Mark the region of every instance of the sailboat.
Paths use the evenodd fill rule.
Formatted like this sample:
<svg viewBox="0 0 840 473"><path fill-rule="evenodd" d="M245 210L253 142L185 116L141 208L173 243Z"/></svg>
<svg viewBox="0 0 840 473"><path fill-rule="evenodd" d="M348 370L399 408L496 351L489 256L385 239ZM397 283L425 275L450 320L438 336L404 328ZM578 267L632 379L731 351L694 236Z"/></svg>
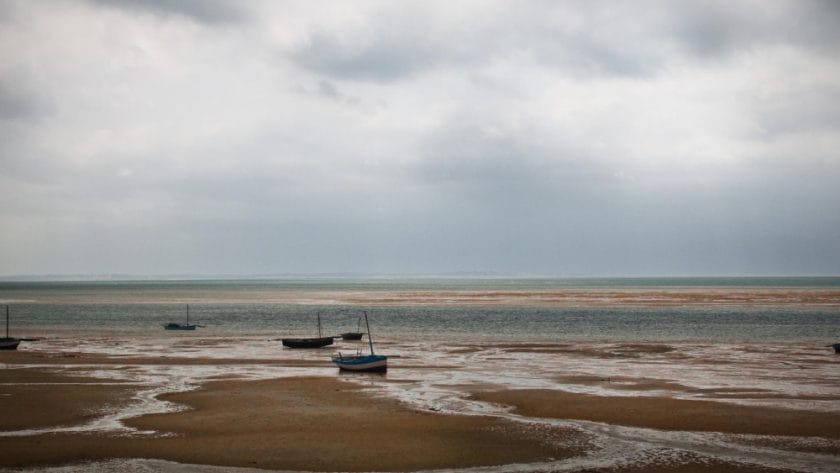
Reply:
<svg viewBox="0 0 840 473"><path fill-rule="evenodd" d="M285 338L281 339L283 346L290 348L319 348L333 344L333 337L323 337L322 333L320 315L319 311L317 315L318 333L318 337L310 338Z"/></svg>
<svg viewBox="0 0 840 473"><path fill-rule="evenodd" d="M373 372L383 372L387 371L387 356L375 354L366 310L364 314L369 342L370 351L370 355L363 355L359 352L355 355L346 356L342 355L340 351L337 356L333 356L331 360L334 363L342 370Z"/></svg>
<svg viewBox="0 0 840 473"><path fill-rule="evenodd" d="M187 303L186 308L186 323L182 324L183 323L177 323L171 322L164 325L165 330L195 330L197 325L189 323L189 306Z"/></svg>
<svg viewBox="0 0 840 473"><path fill-rule="evenodd" d="M0 350L16 350L21 340L14 338L9 336L9 307L7 304L6 309L6 335L4 338L0 338Z"/></svg>
<svg viewBox="0 0 840 473"><path fill-rule="evenodd" d="M364 333L360 332L360 326L362 317L359 317L357 323L357 332L345 332L340 335L343 340L361 340Z"/></svg>

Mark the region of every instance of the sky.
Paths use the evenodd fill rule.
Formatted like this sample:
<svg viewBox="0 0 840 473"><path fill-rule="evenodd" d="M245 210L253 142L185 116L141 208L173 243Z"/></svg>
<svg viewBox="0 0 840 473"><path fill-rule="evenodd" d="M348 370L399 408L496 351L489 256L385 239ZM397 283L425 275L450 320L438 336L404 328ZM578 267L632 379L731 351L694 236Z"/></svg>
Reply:
<svg viewBox="0 0 840 473"><path fill-rule="evenodd" d="M840 3L829 1L354 1L92 0L0 1L0 276L45 275L497 274L571 276L840 275Z"/></svg>

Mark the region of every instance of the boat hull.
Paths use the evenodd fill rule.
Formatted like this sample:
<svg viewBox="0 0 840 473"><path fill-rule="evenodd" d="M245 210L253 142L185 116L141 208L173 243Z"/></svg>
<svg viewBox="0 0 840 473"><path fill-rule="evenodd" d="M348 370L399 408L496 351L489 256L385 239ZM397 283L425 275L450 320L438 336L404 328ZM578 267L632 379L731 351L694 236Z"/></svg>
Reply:
<svg viewBox="0 0 840 473"><path fill-rule="evenodd" d="M340 355L332 357L332 362L338 366L340 370L364 372L383 372L387 371L387 356L379 355L349 356L344 356Z"/></svg>
<svg viewBox="0 0 840 473"><path fill-rule="evenodd" d="M317 338L287 338L281 339L283 346L294 349L313 348L319 348L333 344L333 337L319 337Z"/></svg>
<svg viewBox="0 0 840 473"><path fill-rule="evenodd" d="M196 329L196 325L186 324L170 323L164 325L165 330L194 330Z"/></svg>
<svg viewBox="0 0 840 473"><path fill-rule="evenodd" d="M19 339L12 338L0 338L0 350L16 350L20 342Z"/></svg>
<svg viewBox="0 0 840 473"><path fill-rule="evenodd" d="M835 352L836 353L840 354L840 343L837 343L831 346L834 348Z"/></svg>
<svg viewBox="0 0 840 473"><path fill-rule="evenodd" d="M360 332L348 332L346 333L342 333L340 337L344 340L361 340L364 334Z"/></svg>

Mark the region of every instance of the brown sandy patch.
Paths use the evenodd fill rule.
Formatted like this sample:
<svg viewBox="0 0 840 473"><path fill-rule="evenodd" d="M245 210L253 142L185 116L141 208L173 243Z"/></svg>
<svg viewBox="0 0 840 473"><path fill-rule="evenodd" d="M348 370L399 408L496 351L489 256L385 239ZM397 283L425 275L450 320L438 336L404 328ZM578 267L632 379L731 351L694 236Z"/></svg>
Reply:
<svg viewBox="0 0 840 473"><path fill-rule="evenodd" d="M656 306L717 305L722 306L785 305L840 306L840 291L832 289L790 288L719 288L677 289L629 289L621 290L590 288L584 289L565 289L534 291L530 290L508 290L395 291L341 292L320 293L314 292L307 295L310 300L322 297L333 302L371 306L380 305L448 305L497 306Z"/></svg>
<svg viewBox="0 0 840 473"><path fill-rule="evenodd" d="M0 369L0 427L0 431L8 431L24 429L74 425L78 425L97 417L105 406L115 407L129 402L137 387L126 384L98 384L104 381L78 375L70 375L47 369Z"/></svg>
<svg viewBox="0 0 840 473"><path fill-rule="evenodd" d="M183 357L163 355L154 356L108 355L78 352L43 352L17 351L0 354L0 363L11 365L85 365L89 364L104 365L188 365L192 366L209 365L270 365L300 367L323 367L332 366L329 360L330 351L321 351L322 357L313 359L263 358L218 358L196 357Z"/></svg>
<svg viewBox="0 0 840 473"><path fill-rule="evenodd" d="M648 355L655 355L673 352L673 346L661 344L622 344L610 346L582 347L578 345L562 343L558 344L542 344L524 343L522 344L505 344L496 347L510 353L529 353L558 354L579 355L587 357L608 359L613 358L637 358Z"/></svg>
<svg viewBox="0 0 840 473"><path fill-rule="evenodd" d="M611 389L620 390L647 391L665 390L669 391L688 392L693 391L694 388L675 382L664 380L618 376L607 377L587 375L567 375L554 378L560 383L587 386L600 386Z"/></svg>
<svg viewBox="0 0 840 473"><path fill-rule="evenodd" d="M775 473L790 472L791 470L772 468L752 464L732 462L728 462L718 459L687 452L683 452L668 461L661 461L654 463L636 462L607 468L585 469L577 473L707 473L711 472L720 473Z"/></svg>
<svg viewBox="0 0 840 473"><path fill-rule="evenodd" d="M639 397L601 396L572 393L554 390L529 389L483 392L473 395L475 399L514 406L517 413L531 417L543 417L591 421L638 427L679 431L705 431L764 435L809 436L832 438L840 438L840 414L792 410L753 406L743 406L703 400L686 400L658 397Z"/></svg>
<svg viewBox="0 0 840 473"><path fill-rule="evenodd" d="M596 386L619 391L669 391L679 393L696 394L706 398L717 399L761 400L782 399L813 401L840 401L840 395L797 395L777 393L769 390L758 388L734 388L730 387L708 388L697 388L666 380L617 376L609 377L586 375L569 375L553 378L563 384L587 386Z"/></svg>
<svg viewBox="0 0 840 473"><path fill-rule="evenodd" d="M167 395L164 399L188 405L192 411L146 416L129 421L130 426L175 434L168 436L122 438L67 434L5 439L0 444L0 465L14 467L75 462L111 458L158 458L185 463L300 470L345 471L399 471L528 462L567 457L581 453L585 443L580 433L554 428L532 427L489 417L444 415L411 410L392 400L372 398L355 385L330 378L294 378L260 381L228 381L208 383L198 391Z"/></svg>
<svg viewBox="0 0 840 473"><path fill-rule="evenodd" d="M177 302L196 303L249 303L258 300L268 303L312 305L358 305L362 306L415 305L525 306L563 307L578 306L648 306L725 305L729 306L780 305L840 307L840 290L829 288L764 288L758 287L646 288L640 287L622 289L600 288L569 288L538 290L291 290L267 290L219 292L218 288L205 292L197 288L177 297ZM51 296L40 295L32 303L74 304L95 302L117 304L136 299L136 294L115 294L111 297L86 294L59 294ZM173 303L173 295L164 293L144 293L143 303Z"/></svg>

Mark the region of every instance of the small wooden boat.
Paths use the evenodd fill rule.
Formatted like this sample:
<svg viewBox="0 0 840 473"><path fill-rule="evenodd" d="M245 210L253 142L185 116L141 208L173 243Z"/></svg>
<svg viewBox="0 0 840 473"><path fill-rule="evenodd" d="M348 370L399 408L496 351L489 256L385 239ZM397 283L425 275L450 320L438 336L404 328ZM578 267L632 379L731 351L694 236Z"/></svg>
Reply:
<svg viewBox="0 0 840 473"><path fill-rule="evenodd" d="M320 311L317 315L318 333L318 337L308 338L285 338L281 339L283 346L296 349L309 348L319 348L333 344L333 337L326 337L322 336L322 333L320 317Z"/></svg>
<svg viewBox="0 0 840 473"><path fill-rule="evenodd" d="M364 314L369 342L370 352L369 356L360 354L346 356L339 353L330 360L337 365L340 370L367 372L387 372L387 356L375 354L366 311Z"/></svg>
<svg viewBox="0 0 840 473"><path fill-rule="evenodd" d="M14 338L9 336L9 307L7 304L6 309L6 335L4 338L0 338L0 350L16 350L19 345L21 340Z"/></svg>
<svg viewBox="0 0 840 473"><path fill-rule="evenodd" d="M363 332L360 332L361 317L359 317L357 323L357 332L345 332L340 335L343 340L361 340L364 334Z"/></svg>
<svg viewBox="0 0 840 473"><path fill-rule="evenodd" d="M163 326L166 330L196 330L197 325L189 323L189 306L187 303L186 310L186 323L168 323Z"/></svg>

